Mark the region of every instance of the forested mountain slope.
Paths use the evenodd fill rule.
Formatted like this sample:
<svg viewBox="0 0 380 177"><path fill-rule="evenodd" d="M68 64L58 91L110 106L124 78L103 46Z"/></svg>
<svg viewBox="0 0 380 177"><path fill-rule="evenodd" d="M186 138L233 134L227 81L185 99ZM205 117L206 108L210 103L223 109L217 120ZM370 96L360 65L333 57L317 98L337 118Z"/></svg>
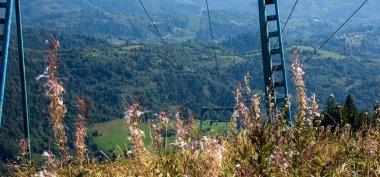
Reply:
<svg viewBox="0 0 380 177"><path fill-rule="evenodd" d="M48 0L30 1L24 0L22 3L24 23L32 26L43 27L50 30L57 30L71 33L91 36L108 37L115 37L130 43L139 42L159 42L154 29L143 10L138 0L119 1L113 0ZM210 41L206 9L205 0L142 0L158 28L166 40L175 42L194 41ZM292 34L303 35L308 35L313 34L317 31L322 32L328 32L334 29L356 9L360 5L361 1L357 0L345 0L331 1L319 0L317 1L307 0L298 3L288 27L292 30ZM253 0L248 1L242 0L216 0L209 1L211 13L211 18L215 36L218 40L222 40L252 31L258 32L258 20L257 1ZM380 5L374 1L369 1L355 17L361 21L360 25L378 23L379 11ZM290 12L292 6L295 1L280 1L281 15L284 23L286 18ZM306 12L302 9L308 9Z"/></svg>
<svg viewBox="0 0 380 177"><path fill-rule="evenodd" d="M163 46L158 44L128 44L117 46L112 45L104 38L89 37L65 33L55 32L56 38L62 43L62 48L59 53L60 61L59 70L61 79L66 89L65 102L70 110L65 119L71 131L74 120L73 97L81 95L88 97L91 101L91 116L90 123L106 121L123 117L122 103L123 97L140 96L141 104L148 110L156 112L163 109L172 109L178 103L198 113L202 106L233 106L234 102L233 93L236 82L249 72L252 77L253 87L258 92L263 91L262 66L260 58L260 48L257 33L249 33L220 43L217 47L217 53L221 69L221 79L219 83L216 71L215 62L211 54L210 46L204 43L195 43L169 44L174 55L173 59ZM367 108L369 111L378 99L380 91L378 87L380 81L377 76L380 69L380 40L370 36L379 36L379 31L370 28L358 30L353 28L337 36L320 52L304 66L306 74L305 78L308 91L315 92L321 105L331 93L335 94L338 101L343 101L348 94L352 94L359 108ZM25 42L27 62L27 70L33 152L40 154L52 140L46 111L48 103L43 90L42 82L35 79L45 68L44 56L47 49L45 41L49 35L49 31L33 27L25 27ZM11 56L9 66L5 99L3 125L0 129L1 142L0 149L3 162L17 154L16 146L22 137L22 128L21 103L15 40L12 40ZM292 46L299 48L301 57L306 59L312 52L314 47L324 39L324 35L316 35L310 38L290 37L285 44L287 59ZM295 95L294 83L290 80L290 87L291 95Z"/></svg>
<svg viewBox="0 0 380 177"><path fill-rule="evenodd" d="M43 0L35 1L23 0L24 13L28 16L35 17L42 17L48 15L60 14L68 12L79 11L114 11L126 13L131 13L142 14L144 13L140 5L138 0L129 0L125 1L115 0ZM320 0L304 0L299 2L295 17L302 18L322 18L343 19L350 15L363 1L359 0L336 0L332 1ZM179 14L195 13L206 8L205 1L203 0L141 0L146 5L147 9L151 9L152 14L160 16ZM257 0L210 0L209 3L211 9L218 10L226 10L236 12L248 12L256 15L257 11ZM377 10L380 6L376 1L370 1L362 12L359 13L359 17L370 18L378 18L379 13ZM289 1L280 1L281 12L288 13L296 0L291 0ZM308 11L300 10L307 8Z"/></svg>

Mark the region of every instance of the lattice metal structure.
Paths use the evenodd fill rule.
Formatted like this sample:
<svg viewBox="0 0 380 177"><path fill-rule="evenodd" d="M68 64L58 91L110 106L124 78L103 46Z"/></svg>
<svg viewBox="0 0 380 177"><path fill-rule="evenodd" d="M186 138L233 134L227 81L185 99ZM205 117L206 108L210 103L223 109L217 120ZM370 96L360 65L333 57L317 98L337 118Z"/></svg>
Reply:
<svg viewBox="0 0 380 177"><path fill-rule="evenodd" d="M260 27L261 36L262 54L264 75L266 99L271 95L271 99L267 103L267 111L270 107L272 105L276 108L285 103L289 99L288 90L288 86L286 68L285 62L281 28L280 19L278 0L258 0L259 11ZM287 112L287 118L292 125L292 118L290 108ZM271 46L272 43L276 43L278 41L280 47Z"/></svg>
<svg viewBox="0 0 380 177"><path fill-rule="evenodd" d="M7 63L8 58L9 54L9 45L11 29L12 19L13 5L15 5L16 21L17 30L18 48L19 57L20 73L22 93L23 112L24 128L24 135L28 142L29 152L29 157L31 160L30 141L29 119L28 110L26 85L25 74L25 63L23 41L23 37L21 15L20 0L4 0L0 2L0 31L2 31L2 34L0 34L0 42L2 46L2 50L0 52L1 56L0 65L0 70L1 74L0 81L0 127L1 125L3 111L4 93L6 85Z"/></svg>

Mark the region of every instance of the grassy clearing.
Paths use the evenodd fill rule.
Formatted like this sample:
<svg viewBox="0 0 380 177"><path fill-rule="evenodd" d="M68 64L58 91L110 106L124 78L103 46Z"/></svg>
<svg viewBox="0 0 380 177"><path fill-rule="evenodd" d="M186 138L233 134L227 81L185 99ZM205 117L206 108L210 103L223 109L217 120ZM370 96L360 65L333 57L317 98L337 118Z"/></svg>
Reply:
<svg viewBox="0 0 380 177"><path fill-rule="evenodd" d="M123 47L122 46L122 50L129 51L129 50L138 49L142 47L142 45L131 45Z"/></svg>
<svg viewBox="0 0 380 177"><path fill-rule="evenodd" d="M318 53L320 57L320 58L325 59L329 58L338 59L344 59L345 57L345 56L332 52L322 50L321 49ZM296 48L301 52L304 51L310 52L314 52L314 48L306 46L292 46ZM291 50L290 48L287 50Z"/></svg>
<svg viewBox="0 0 380 177"><path fill-rule="evenodd" d="M97 49L88 49L87 54L84 56L91 58L96 58L101 56L101 51Z"/></svg>
<svg viewBox="0 0 380 177"><path fill-rule="evenodd" d="M93 142L101 149L109 152L113 150L116 146L123 147L129 144L127 139L128 137L128 129L124 121L120 119L117 120L109 121L110 122L98 123L90 126L88 131L91 136L94 132L98 131L98 136L93 136ZM205 134L215 135L219 133L223 133L230 130L230 122L212 122L210 125L210 121L204 121L203 128ZM140 125L141 128L144 132L146 137L144 142L146 146L150 144L149 126L147 122L141 122ZM174 136L168 136L168 142L169 144L174 142ZM197 120L197 126L200 127L200 120Z"/></svg>
<svg viewBox="0 0 380 177"><path fill-rule="evenodd" d="M94 137L93 139L94 143L98 145L98 147L107 151L111 150L116 146L118 146L123 147L125 142L127 142L128 132L127 128L123 120L114 120L109 122L99 123L95 124L89 127L89 133L92 134L96 131L98 132L98 136ZM148 128L145 124L140 125L144 130Z"/></svg>

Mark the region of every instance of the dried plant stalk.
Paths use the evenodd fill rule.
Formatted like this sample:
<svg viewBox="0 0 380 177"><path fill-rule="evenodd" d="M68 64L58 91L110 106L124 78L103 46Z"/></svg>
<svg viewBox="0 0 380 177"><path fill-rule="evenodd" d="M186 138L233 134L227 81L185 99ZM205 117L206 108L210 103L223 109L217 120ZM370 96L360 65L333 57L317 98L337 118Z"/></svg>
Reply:
<svg viewBox="0 0 380 177"><path fill-rule="evenodd" d="M197 128L195 117L193 113L191 113L189 119L188 124L187 122L186 129L188 135L189 133L189 135L194 132Z"/></svg>
<svg viewBox="0 0 380 177"><path fill-rule="evenodd" d="M375 105L374 110L374 115L373 117L375 121L376 126L380 131L380 107L379 105Z"/></svg>
<svg viewBox="0 0 380 177"><path fill-rule="evenodd" d="M237 127L238 120L240 115L239 112L240 114L239 107L239 103L241 96L241 84L239 83L237 83L235 90L235 105L233 113L230 120L230 125L233 131L235 131Z"/></svg>
<svg viewBox="0 0 380 177"><path fill-rule="evenodd" d="M85 139L87 135L86 131L87 129L87 121L89 117L89 112L90 106L89 101L82 97L77 97L75 101L75 105L77 108L77 118L75 124L76 127L75 132L75 142L76 156L77 164L81 169L83 166L83 164L85 153L87 150L85 142Z"/></svg>
<svg viewBox="0 0 380 177"><path fill-rule="evenodd" d="M255 128L259 125L260 117L260 98L258 94L252 94L249 83L250 79L249 74L247 74L244 78L245 83L246 87L247 93L249 97L251 105L252 119L253 123L253 127Z"/></svg>
<svg viewBox="0 0 380 177"><path fill-rule="evenodd" d="M155 124L151 122L149 124L149 130L150 134L153 139L153 141L154 145L157 150L161 150L159 149L161 148L163 143L162 142L161 129Z"/></svg>
<svg viewBox="0 0 380 177"><path fill-rule="evenodd" d="M60 47L59 41L54 38L51 34L48 42L50 49L47 61L48 65L46 69L44 75L45 73L46 82L44 86L46 90L46 93L50 100L50 103L48 107L49 119L52 126L53 132L58 144L58 147L61 153L67 161L70 159L67 149L67 138L65 134L65 126L63 122L64 117L67 112L67 108L63 103L63 98L64 88L61 82L59 81L58 76L57 67L58 69L58 59L57 54Z"/></svg>
<svg viewBox="0 0 380 177"><path fill-rule="evenodd" d="M175 113L175 115L174 128L176 132L176 145L177 143L180 147L187 143L185 143L186 130L185 126L182 120L181 119L181 112L180 108L178 108Z"/></svg>
<svg viewBox="0 0 380 177"><path fill-rule="evenodd" d="M164 126L165 131L164 144L165 150L167 147L167 142L168 136L167 138L168 131L168 127L169 119L166 112L162 111L161 113L160 111L159 118L158 116L160 124L163 128Z"/></svg>
<svg viewBox="0 0 380 177"><path fill-rule="evenodd" d="M307 115L311 118L309 118L312 123L315 120L318 126L321 122L321 120L320 119L316 119L320 117L319 108L318 104L316 100L316 96L313 92L311 99L310 97L309 106L309 115Z"/></svg>
<svg viewBox="0 0 380 177"><path fill-rule="evenodd" d="M297 94L298 114L298 115L295 120L296 123L302 121L309 123L311 122L307 120L306 114L307 110L307 102L306 97L307 99L305 84L303 79L303 75L305 74L302 69L302 67L298 58L298 53L296 49L293 49L291 58L293 75L295 82Z"/></svg>
<svg viewBox="0 0 380 177"><path fill-rule="evenodd" d="M139 106L139 104L136 100L132 99L132 104L126 104L125 107L125 116L124 118L128 127L130 135L131 136L127 138L130 140L132 148L132 153L135 163L139 168L141 171L137 174L145 176L145 169L147 168L149 159L148 158L148 153L144 145L145 134L143 130L141 130L139 126L140 116L144 113L138 110Z"/></svg>
<svg viewBox="0 0 380 177"><path fill-rule="evenodd" d="M48 108L49 118L53 131L53 133L57 142L58 148L61 154L65 160L67 169L67 172L69 176L71 175L70 168L70 163L71 157L68 152L67 145L67 139L65 131L65 126L63 120L67 111L67 109L63 102L63 97L64 89L63 84L59 81L58 74L58 59L57 54L60 47L60 44L58 40L57 41L51 33L50 38L45 42L49 45L50 49L47 60L48 65L43 74L38 77L37 76L37 80L44 78L45 80L44 87L46 91L46 95L49 97L50 101Z"/></svg>

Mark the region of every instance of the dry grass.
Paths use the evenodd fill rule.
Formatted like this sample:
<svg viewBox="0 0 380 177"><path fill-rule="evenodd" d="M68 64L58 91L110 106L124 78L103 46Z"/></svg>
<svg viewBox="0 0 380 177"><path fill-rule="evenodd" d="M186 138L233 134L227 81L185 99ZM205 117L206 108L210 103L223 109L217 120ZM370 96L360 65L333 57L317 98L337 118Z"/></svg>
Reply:
<svg viewBox="0 0 380 177"><path fill-rule="evenodd" d="M75 141L76 157L77 165L81 168L83 167L83 163L85 155L87 150L85 142L85 138L87 135L87 131L86 133L87 127L87 121L89 117L89 112L90 106L89 101L82 97L77 97L75 103L76 106L78 110L77 113L77 118L75 124Z"/></svg>

